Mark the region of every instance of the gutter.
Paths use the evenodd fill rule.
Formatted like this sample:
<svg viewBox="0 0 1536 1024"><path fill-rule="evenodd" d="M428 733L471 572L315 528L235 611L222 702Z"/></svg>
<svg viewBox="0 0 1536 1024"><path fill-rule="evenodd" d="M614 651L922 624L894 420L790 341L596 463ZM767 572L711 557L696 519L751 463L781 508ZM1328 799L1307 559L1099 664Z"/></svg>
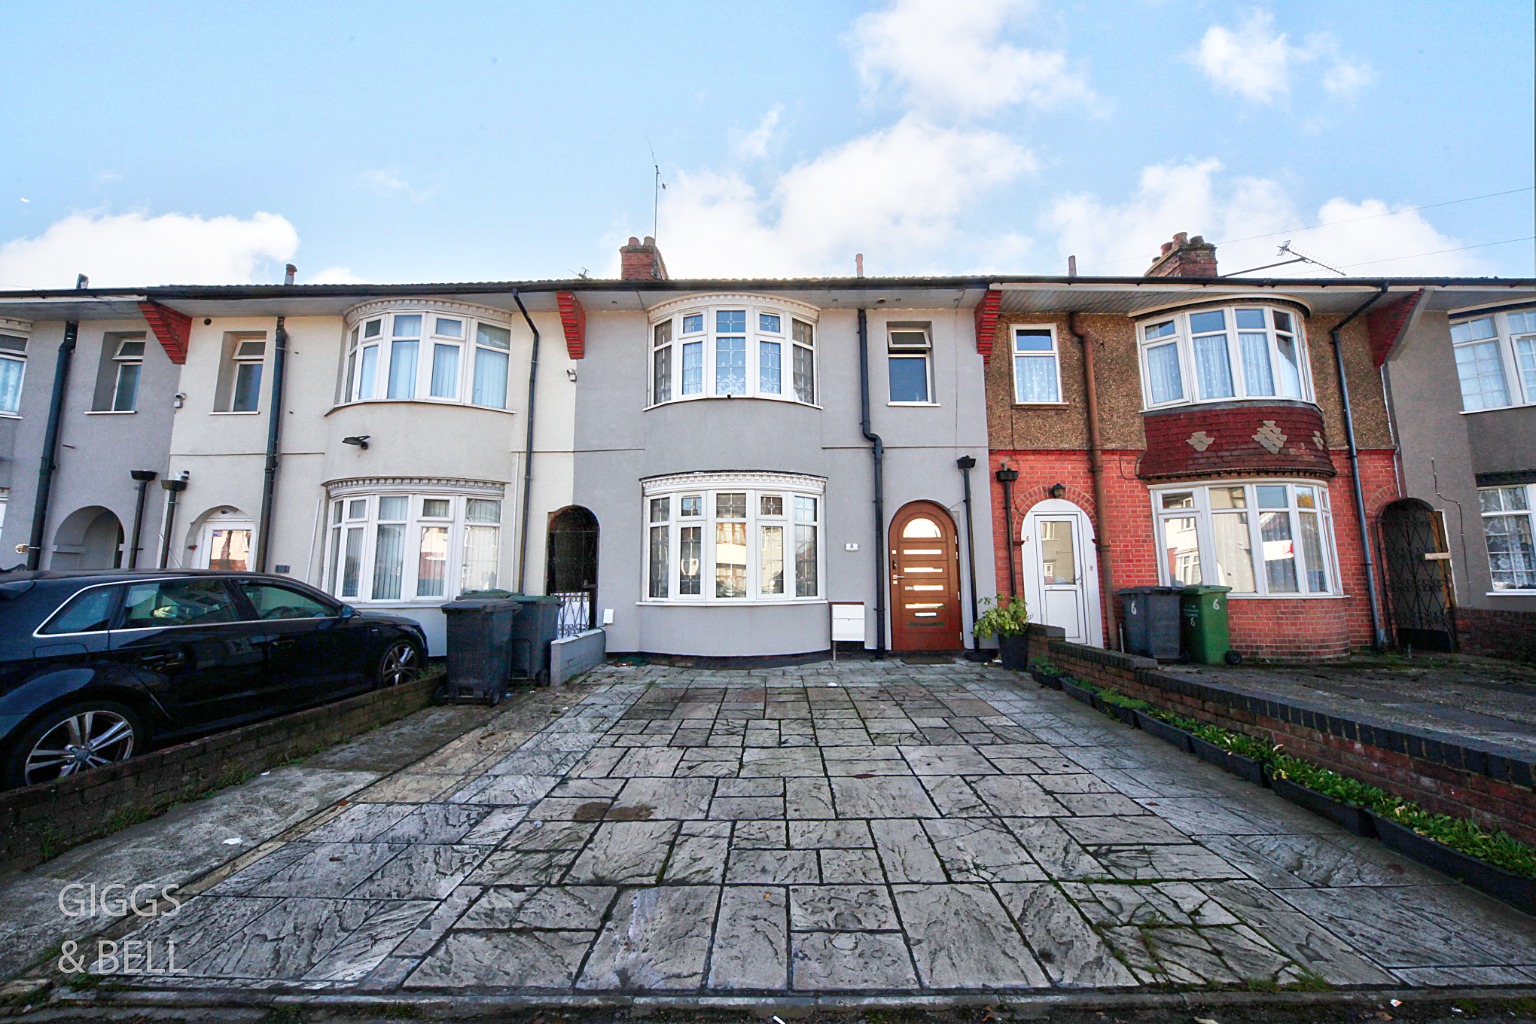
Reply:
<svg viewBox="0 0 1536 1024"><path fill-rule="evenodd" d="M857 325L859 356L861 415L861 429L864 439L870 442L873 461L875 566L876 658L884 658L886 653L886 597L888 591L885 568L886 553L884 515L883 471L884 451L883 439L871 431L871 414L867 311L862 307L857 310Z"/></svg>
<svg viewBox="0 0 1536 1024"><path fill-rule="evenodd" d="M79 320L66 321L63 339L59 346L39 468L29 543L26 554L26 567L30 570L38 570L45 540L46 524L51 496L51 484L55 467L59 434L69 372L78 340ZM85 291L88 287L88 278L82 274L77 276L76 291Z"/></svg>
<svg viewBox="0 0 1536 1024"><path fill-rule="evenodd" d="M1102 457L1102 444L1099 426L1099 414L1096 382L1094 346L1077 327L1077 311L1068 315L1068 330L1079 343L1083 354L1083 370L1089 443L1089 464L1094 502L1095 547L1097 551L1107 630L1105 639L1107 649L1120 649L1119 632L1110 544L1106 535L1108 521Z"/></svg>
<svg viewBox="0 0 1536 1024"><path fill-rule="evenodd" d="M285 316L277 316L274 338L274 362L271 388L267 446L255 561L257 571L267 572L270 549L270 531L279 463L279 445L282 421L288 336ZM293 264L287 264L285 274L285 287L293 284L296 268Z"/></svg>
<svg viewBox="0 0 1536 1024"><path fill-rule="evenodd" d="M513 289L512 296L532 334L527 403L527 419L523 483L521 499L521 525L519 547L517 593L525 593L526 577L526 564L531 504L532 467L534 452L534 418L540 334L526 308L518 291Z"/></svg>
<svg viewBox="0 0 1536 1024"><path fill-rule="evenodd" d="M1330 334L1342 401L1342 407L1354 497L1367 584L1367 593L1373 640L1373 651L1380 652L1388 645L1383 625L1377 587L1373 552L1359 467L1359 458L1340 336L1342 329L1365 312L1389 292L1390 282L1381 282L1378 291L1332 328Z"/></svg>

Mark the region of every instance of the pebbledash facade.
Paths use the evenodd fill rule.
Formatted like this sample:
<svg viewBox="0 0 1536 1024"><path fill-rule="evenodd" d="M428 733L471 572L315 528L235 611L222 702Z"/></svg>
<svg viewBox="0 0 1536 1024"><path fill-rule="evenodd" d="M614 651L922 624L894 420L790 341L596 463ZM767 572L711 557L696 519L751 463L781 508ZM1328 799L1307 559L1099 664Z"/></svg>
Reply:
<svg viewBox="0 0 1536 1024"><path fill-rule="evenodd" d="M1442 412L1453 363L1468 364L1458 341L1464 311L1533 299L1532 281L1227 279L1218 277L1213 245L1180 234L1141 279L1032 279L999 283L977 318L995 338L986 371L998 591L1025 595L1034 620L1060 626L1078 642L1119 647L1117 590L1141 585L1226 585L1233 650L1258 657L1335 657L1363 647L1425 642L1413 597L1424 568L1466 563L1478 595L1463 605L1480 610L1501 597L1481 598L1488 572L1479 527L1493 521L1508 536L1521 528L1487 512L1481 524L1466 439L1477 423L1430 424L1424 406L1436 386ZM1485 446L1480 457L1494 474L1512 459L1522 467L1505 476L1477 476L1486 511L1493 483L1516 519L1536 477L1535 432L1528 419L1513 447ZM1406 539L1398 524L1407 511L1435 500L1427 454L1441 450L1441 480L1454 476L1465 516L1447 534ZM1419 371L1411 408L1399 395L1395 420L1389 413L1384 364L1405 331L1415 337L1397 358L1433 361L1438 371ZM1487 622L1463 616L1462 645L1475 649ZM1531 550L1528 532L1504 543L1512 550ZM1509 349L1511 379L1521 353ZM1535 351L1529 384L1536 396ZM1515 568L1505 579L1530 579Z"/></svg>

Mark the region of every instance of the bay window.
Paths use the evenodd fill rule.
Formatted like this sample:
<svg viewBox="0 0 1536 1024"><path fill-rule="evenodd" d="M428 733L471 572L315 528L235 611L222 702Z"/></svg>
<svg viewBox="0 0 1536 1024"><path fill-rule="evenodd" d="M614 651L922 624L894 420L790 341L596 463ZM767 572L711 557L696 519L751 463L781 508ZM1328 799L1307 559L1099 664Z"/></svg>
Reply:
<svg viewBox="0 0 1536 1024"><path fill-rule="evenodd" d="M648 481L645 486L647 601L659 602L743 603L813 599L821 597L821 508L824 483L820 478L764 474L688 474Z"/></svg>
<svg viewBox="0 0 1536 1024"><path fill-rule="evenodd" d="M1452 324L1450 330L1454 356L1461 389L1464 412L1536 404L1536 310L1492 313Z"/></svg>
<svg viewBox="0 0 1536 1024"><path fill-rule="evenodd" d="M1144 400L1147 408L1194 402L1273 398L1313 401L1300 320L1293 312L1267 306L1239 305L1178 313L1143 323L1139 328Z"/></svg>
<svg viewBox="0 0 1536 1024"><path fill-rule="evenodd" d="M329 521L328 589L344 601L437 602L467 590L491 589L497 586L502 508L499 487L475 494L412 490L370 492L347 488L333 491Z"/></svg>
<svg viewBox="0 0 1536 1024"><path fill-rule="evenodd" d="M1318 483L1264 482L1159 489L1153 492L1160 579L1167 585L1209 584L1230 587L1234 596L1309 596L1341 593L1334 555L1333 532L1327 487Z"/></svg>
<svg viewBox="0 0 1536 1024"><path fill-rule="evenodd" d="M511 342L511 328L492 321L497 312L453 304L437 304L436 308L383 311L378 303L351 314L340 396L341 404L377 400L443 402L506 409Z"/></svg>
<svg viewBox="0 0 1536 1024"><path fill-rule="evenodd" d="M1536 511L1536 485L1523 484L1514 486L1479 488L1479 494L1493 590L1497 592L1536 590Z"/></svg>
<svg viewBox="0 0 1536 1024"><path fill-rule="evenodd" d="M654 406L684 399L712 397L757 397L814 404L816 395L815 324L817 310L789 300L736 296L679 299L652 310L649 374L649 405Z"/></svg>

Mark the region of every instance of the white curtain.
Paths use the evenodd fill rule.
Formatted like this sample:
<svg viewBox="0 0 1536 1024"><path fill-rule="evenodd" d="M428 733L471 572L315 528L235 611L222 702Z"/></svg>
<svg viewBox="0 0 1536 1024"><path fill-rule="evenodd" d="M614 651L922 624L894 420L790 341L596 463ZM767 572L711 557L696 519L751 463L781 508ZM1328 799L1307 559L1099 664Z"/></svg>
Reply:
<svg viewBox="0 0 1536 1024"><path fill-rule="evenodd" d="M1273 396L1275 392L1274 382L1269 360L1267 335L1263 333L1240 333L1239 338L1247 395L1252 396Z"/></svg>
<svg viewBox="0 0 1536 1024"><path fill-rule="evenodd" d="M1152 403L1158 404L1183 398L1182 381L1176 344L1170 343L1149 348L1146 355Z"/></svg>
<svg viewBox="0 0 1536 1024"><path fill-rule="evenodd" d="M1234 393L1226 334L1195 338L1193 344L1198 378L1202 397L1206 399L1232 397Z"/></svg>
<svg viewBox="0 0 1536 1024"><path fill-rule="evenodd" d="M1055 360L1053 356L1016 356L1015 361L1015 378L1018 403L1052 403L1060 401L1057 381Z"/></svg>

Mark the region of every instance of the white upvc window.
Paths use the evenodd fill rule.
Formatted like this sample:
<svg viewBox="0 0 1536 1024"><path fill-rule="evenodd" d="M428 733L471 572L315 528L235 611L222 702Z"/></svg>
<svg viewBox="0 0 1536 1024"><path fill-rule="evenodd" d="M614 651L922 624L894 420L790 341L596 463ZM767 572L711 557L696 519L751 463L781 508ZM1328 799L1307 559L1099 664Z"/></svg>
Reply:
<svg viewBox="0 0 1536 1024"><path fill-rule="evenodd" d="M822 504L824 481L818 478L764 474L690 474L647 481L644 489L646 596L648 602L721 604L781 602L822 598Z"/></svg>
<svg viewBox="0 0 1536 1024"><path fill-rule="evenodd" d="M6 330L0 330L0 413L18 414L25 374L28 336Z"/></svg>
<svg viewBox="0 0 1536 1024"><path fill-rule="evenodd" d="M1299 316L1287 310L1266 306L1236 305L1182 312L1145 321L1139 326L1139 347L1145 408L1202 402L1275 398L1314 401Z"/></svg>
<svg viewBox="0 0 1536 1024"><path fill-rule="evenodd" d="M502 509L501 497L427 490L361 492L348 489L331 502L328 577L329 591L340 599L353 602L434 603L451 598L464 591L497 587Z"/></svg>
<svg viewBox="0 0 1536 1024"><path fill-rule="evenodd" d="M1316 482L1264 481L1252 483L1224 482L1208 485L1163 487L1152 492L1160 581L1167 585L1207 584L1231 587L1233 596L1302 597L1341 594L1327 486Z"/></svg>
<svg viewBox="0 0 1536 1024"><path fill-rule="evenodd" d="M1062 402L1060 385L1059 356L1055 326L1015 325L1012 330L1013 362L1015 394L1014 399L1016 404L1055 404Z"/></svg>
<svg viewBox="0 0 1536 1024"><path fill-rule="evenodd" d="M1464 411L1469 412L1536 404L1536 310L1492 313L1451 324L1450 333L1461 390Z"/></svg>
<svg viewBox="0 0 1536 1024"><path fill-rule="evenodd" d="M119 341L114 355L115 373L111 410L118 412L134 411L136 407L136 397L144 358L145 342L143 338L125 338Z"/></svg>
<svg viewBox="0 0 1536 1024"><path fill-rule="evenodd" d="M888 327L888 394L890 404L933 405L931 328L925 324L893 324Z"/></svg>
<svg viewBox="0 0 1536 1024"><path fill-rule="evenodd" d="M340 404L378 400L439 402L505 409L507 405L511 341L510 327L464 311L430 307L383 311L358 317L348 331Z"/></svg>
<svg viewBox="0 0 1536 1024"><path fill-rule="evenodd" d="M1479 488L1479 495L1493 589L1497 592L1536 591L1536 510L1536 484L1520 484L1510 486Z"/></svg>
<svg viewBox="0 0 1536 1024"><path fill-rule="evenodd" d="M816 395L815 322L818 310L789 300L750 296L710 296L675 300L652 311L648 397L650 407L689 399L752 397L815 404Z"/></svg>

